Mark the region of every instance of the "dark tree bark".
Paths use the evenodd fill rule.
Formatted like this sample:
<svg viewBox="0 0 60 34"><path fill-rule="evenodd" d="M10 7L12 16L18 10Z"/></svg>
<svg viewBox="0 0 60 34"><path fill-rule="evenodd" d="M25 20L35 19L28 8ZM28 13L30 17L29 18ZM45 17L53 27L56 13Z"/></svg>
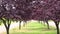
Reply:
<svg viewBox="0 0 60 34"><path fill-rule="evenodd" d="M48 29L50 29L49 26L49 25L48 21L46 21Z"/></svg>
<svg viewBox="0 0 60 34"><path fill-rule="evenodd" d="M40 23L40 21L37 22Z"/></svg>
<svg viewBox="0 0 60 34"><path fill-rule="evenodd" d="M19 23L19 29L21 29L21 20Z"/></svg>
<svg viewBox="0 0 60 34"><path fill-rule="evenodd" d="M25 20L23 25L25 28L25 24L27 24L27 20L26 22Z"/></svg>
<svg viewBox="0 0 60 34"><path fill-rule="evenodd" d="M55 21L54 23L55 23L57 31L57 34L59 34L59 22Z"/></svg>
<svg viewBox="0 0 60 34"><path fill-rule="evenodd" d="M45 20L44 22L44 27L45 25Z"/></svg>
<svg viewBox="0 0 60 34"><path fill-rule="evenodd" d="M7 34L9 34L9 28L6 28L6 30Z"/></svg>
<svg viewBox="0 0 60 34"><path fill-rule="evenodd" d="M7 24L6 20L2 19L3 21L3 23L6 29L6 33L9 34L9 30L11 22L9 19L7 20L8 22Z"/></svg>

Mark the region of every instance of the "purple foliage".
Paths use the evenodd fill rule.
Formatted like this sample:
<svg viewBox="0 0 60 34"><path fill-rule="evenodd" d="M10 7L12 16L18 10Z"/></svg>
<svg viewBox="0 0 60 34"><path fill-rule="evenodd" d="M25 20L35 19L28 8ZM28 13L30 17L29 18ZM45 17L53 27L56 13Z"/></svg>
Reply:
<svg viewBox="0 0 60 34"><path fill-rule="evenodd" d="M0 5L0 17L3 18L10 19L23 20L32 20L30 19L37 20L44 20L45 19L50 20L54 20L59 21L60 19L60 1L58 0L2 0L1 4Z"/></svg>

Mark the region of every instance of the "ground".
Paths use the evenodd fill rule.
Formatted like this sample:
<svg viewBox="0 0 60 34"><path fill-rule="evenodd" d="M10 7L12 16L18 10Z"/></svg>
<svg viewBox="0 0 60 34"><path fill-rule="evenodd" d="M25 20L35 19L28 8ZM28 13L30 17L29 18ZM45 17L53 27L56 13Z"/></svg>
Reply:
<svg viewBox="0 0 60 34"><path fill-rule="evenodd" d="M23 25L20 31L18 27L17 27L10 30L10 34L56 34L56 28L51 26L50 25L50 30L49 28L48 30L46 25L44 26L45 25L37 22L29 22L31 23L27 23L24 28L24 26ZM5 34L6 34L6 32L2 33Z"/></svg>

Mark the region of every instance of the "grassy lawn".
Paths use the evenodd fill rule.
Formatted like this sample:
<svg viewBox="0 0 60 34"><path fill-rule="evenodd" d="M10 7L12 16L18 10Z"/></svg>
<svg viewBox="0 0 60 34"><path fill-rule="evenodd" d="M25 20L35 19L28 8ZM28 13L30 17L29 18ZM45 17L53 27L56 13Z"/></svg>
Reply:
<svg viewBox="0 0 60 34"><path fill-rule="evenodd" d="M56 34L56 29L54 27L50 27L50 30L49 28L48 30L46 25L44 26L43 24L35 22L32 23L32 22L29 23L24 26L26 27L22 27L20 31L17 26L15 29L14 27L14 29L10 30L10 34ZM6 33L7 32L3 33L6 34Z"/></svg>

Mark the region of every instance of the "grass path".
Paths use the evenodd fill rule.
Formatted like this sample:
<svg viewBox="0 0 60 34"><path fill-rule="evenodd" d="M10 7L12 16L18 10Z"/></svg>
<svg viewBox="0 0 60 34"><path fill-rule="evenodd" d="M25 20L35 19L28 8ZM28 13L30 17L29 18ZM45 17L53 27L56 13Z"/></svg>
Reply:
<svg viewBox="0 0 60 34"><path fill-rule="evenodd" d="M10 34L56 34L56 29L52 27L49 28L51 29L47 29L47 26L45 26L42 24L35 22L31 22L26 25L24 26L26 27L22 27L20 31L17 26L15 29L14 27L14 29L10 30ZM7 33L2 33L5 34Z"/></svg>

